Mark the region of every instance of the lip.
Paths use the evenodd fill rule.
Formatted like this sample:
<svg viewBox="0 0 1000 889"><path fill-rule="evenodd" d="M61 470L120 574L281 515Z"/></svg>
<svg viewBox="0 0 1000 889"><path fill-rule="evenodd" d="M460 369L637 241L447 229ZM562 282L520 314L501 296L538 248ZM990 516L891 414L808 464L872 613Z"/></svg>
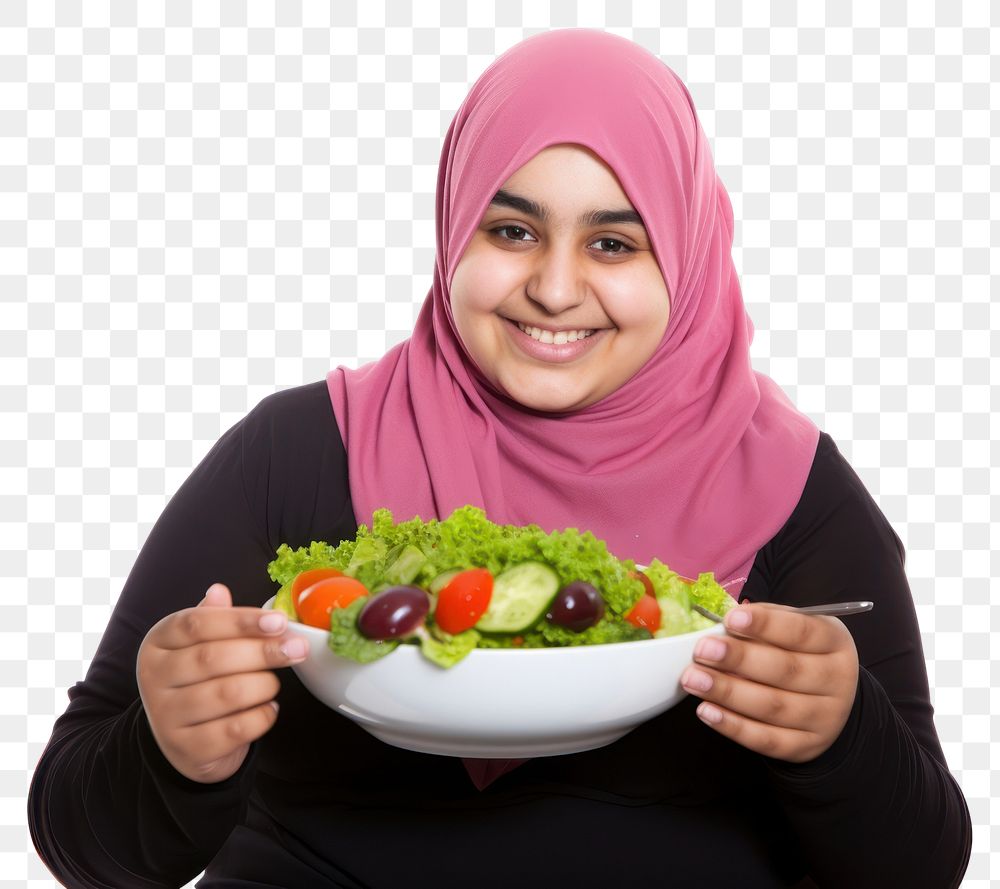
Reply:
<svg viewBox="0 0 1000 889"><path fill-rule="evenodd" d="M548 344L542 343L522 331L514 321L504 318L504 322L509 328L513 341L527 355L540 361L557 364L571 362L587 352L594 347L595 343L607 333L608 328L598 329L590 336L572 343L558 344Z"/></svg>

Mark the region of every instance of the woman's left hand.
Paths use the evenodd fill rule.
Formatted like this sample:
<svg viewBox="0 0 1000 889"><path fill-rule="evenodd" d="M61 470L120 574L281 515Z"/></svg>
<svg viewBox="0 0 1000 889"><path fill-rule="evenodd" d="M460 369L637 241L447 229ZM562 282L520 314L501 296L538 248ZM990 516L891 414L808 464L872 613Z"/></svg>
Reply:
<svg viewBox="0 0 1000 889"><path fill-rule="evenodd" d="M801 764L817 757L832 745L845 725L854 702L859 672L858 654L851 634L839 618L802 614L787 606L770 603L744 603L725 614L726 635L701 639L694 650L694 664L686 669L680 682L687 692L704 699L698 707L698 716L719 733L756 752L777 759ZM707 687L697 687L698 677L708 680ZM742 615L750 616L749 624L738 625Z"/></svg>

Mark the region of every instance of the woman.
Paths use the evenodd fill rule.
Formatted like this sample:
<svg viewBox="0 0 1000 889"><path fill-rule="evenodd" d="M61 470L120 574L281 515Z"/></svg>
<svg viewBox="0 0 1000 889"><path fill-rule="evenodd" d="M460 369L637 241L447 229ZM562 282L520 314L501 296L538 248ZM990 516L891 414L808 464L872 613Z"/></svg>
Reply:
<svg viewBox="0 0 1000 889"><path fill-rule="evenodd" d="M437 192L437 260L432 288L411 337L374 364L270 397L224 435L171 501L141 552L85 681L76 685L36 771L29 803L32 834L41 857L68 886L172 886L207 868L202 887L418 886L957 886L972 842L969 814L935 733L920 640L899 540L833 444L748 362L751 328L731 258L734 217L686 88L658 59L627 40L593 30L564 30L531 37L500 57L476 83L445 136ZM466 502L481 505L493 521L590 528L620 557L661 558L684 575L710 569L743 604L727 617L728 635L702 644L683 681L692 696L614 744L588 753L518 762L463 761L390 748L310 697L286 667L300 660L281 617L256 608L274 592L264 570L278 545L347 538L382 505L403 516L443 517ZM875 600L873 613L840 620L796 614L787 605L862 598Z"/></svg>

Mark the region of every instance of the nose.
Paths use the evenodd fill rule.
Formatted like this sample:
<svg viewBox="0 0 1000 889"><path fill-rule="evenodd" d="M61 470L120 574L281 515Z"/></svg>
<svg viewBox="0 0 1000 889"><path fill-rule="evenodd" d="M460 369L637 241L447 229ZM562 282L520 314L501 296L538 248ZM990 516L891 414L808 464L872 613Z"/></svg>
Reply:
<svg viewBox="0 0 1000 889"><path fill-rule="evenodd" d="M543 308L548 314L557 315L582 303L586 297L586 283L582 265L574 255L572 247L561 248L552 247L539 255L537 261L526 282L525 291L529 299Z"/></svg>

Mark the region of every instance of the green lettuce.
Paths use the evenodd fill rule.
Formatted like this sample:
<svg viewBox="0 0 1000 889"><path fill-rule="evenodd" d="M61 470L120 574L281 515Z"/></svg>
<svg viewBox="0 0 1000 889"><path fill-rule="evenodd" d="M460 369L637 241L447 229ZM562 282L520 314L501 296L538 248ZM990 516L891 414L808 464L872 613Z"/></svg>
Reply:
<svg viewBox="0 0 1000 889"><path fill-rule="evenodd" d="M693 602L720 616L724 616L726 612L737 605L732 596L720 585L716 582L712 572L706 572L700 574L690 587L690 595Z"/></svg>
<svg viewBox="0 0 1000 889"><path fill-rule="evenodd" d="M324 542L312 541L308 547L300 547L294 551L285 543L281 543L276 552L276 558L266 566L272 580L283 586L293 580L299 573L316 568L334 567L344 571L350 560L350 555L339 554L343 545L334 547ZM353 552L355 541L344 541L350 544L348 552Z"/></svg>
<svg viewBox="0 0 1000 889"><path fill-rule="evenodd" d="M698 604L722 617L734 604L732 597L715 581L713 572L703 573L691 584L658 560L654 559L645 572L652 582L661 611L661 626L654 635L658 638L699 630L712 626L714 622L692 610L691 605Z"/></svg>
<svg viewBox="0 0 1000 889"><path fill-rule="evenodd" d="M604 644L649 639L653 636L646 627L637 627L623 620L610 620L606 617L594 625L580 632L545 621L540 622L537 631L547 647Z"/></svg>
<svg viewBox="0 0 1000 889"><path fill-rule="evenodd" d="M344 571L347 575L355 578L370 590L381 581L385 574L388 548L384 540L377 537L363 537L357 544L352 554L351 559Z"/></svg>
<svg viewBox="0 0 1000 889"><path fill-rule="evenodd" d="M466 657L472 650L476 648L481 636L476 630L470 629L454 635L446 633L436 626L429 632L419 633L422 654L434 663L444 668L453 666Z"/></svg>

